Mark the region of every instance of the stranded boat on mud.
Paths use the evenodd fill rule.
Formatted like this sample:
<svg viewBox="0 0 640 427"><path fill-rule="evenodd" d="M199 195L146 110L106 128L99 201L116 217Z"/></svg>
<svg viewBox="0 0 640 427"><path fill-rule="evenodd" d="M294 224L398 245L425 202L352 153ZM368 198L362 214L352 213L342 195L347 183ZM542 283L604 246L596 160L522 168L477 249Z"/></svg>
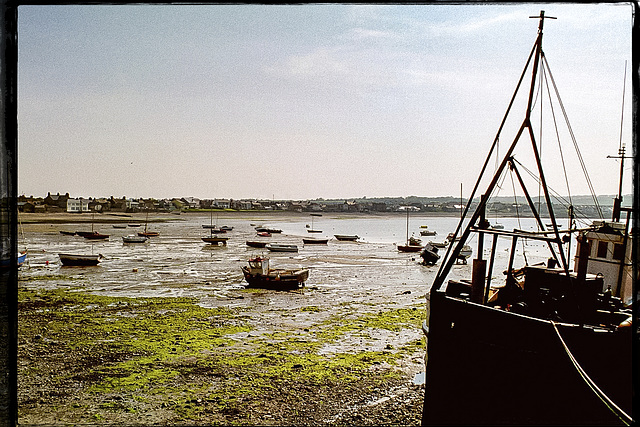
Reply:
<svg viewBox="0 0 640 427"><path fill-rule="evenodd" d="M252 287L279 290L288 290L297 289L303 286L309 275L309 269L274 269L269 267L269 258L263 257L257 257L249 259L248 266L242 266L242 271L245 279L248 283L248 287Z"/></svg>
<svg viewBox="0 0 640 427"><path fill-rule="evenodd" d="M100 262L103 257L101 254L94 255L92 254L79 254L59 253L58 255L63 266L95 266Z"/></svg>
<svg viewBox="0 0 640 427"><path fill-rule="evenodd" d="M514 99L529 67L533 63L524 120L516 136L504 155L472 215L467 216L486 169L481 172L452 240L461 232L459 241L450 245L427 297L428 318L423 325L427 340L423 425L535 425L632 425L632 341L630 299L631 269L631 235L628 231L631 209L620 207L621 193L614 204L613 221L600 221L583 228L576 227L579 212L570 205L568 230L559 230L551 200L551 192L545 178L536 137L539 133L532 125L532 105L537 94L550 92L535 86L540 66L547 76L551 75L542 47L542 31L545 15L541 10L537 38L515 92ZM526 199L540 231L491 229L485 215L487 202L505 173L512 173ZM471 280L445 280L471 233L476 233L478 243L477 258L473 260ZM522 136L528 152L532 152L538 175L528 186L540 190L544 206L536 206L519 171L525 169L514 149ZM518 239L546 245L550 255L546 264L529 265L525 257L521 269L514 266ZM498 237L511 239L511 244L504 284L498 288L491 285ZM574 233L578 242L573 271L569 267L571 237ZM492 236L489 264L483 257L484 236ZM551 229L546 229L540 215L542 207L549 213ZM500 138L501 126L484 164L488 164ZM626 223L620 223L620 214L627 211ZM511 108L511 103L504 118L504 124Z"/></svg>

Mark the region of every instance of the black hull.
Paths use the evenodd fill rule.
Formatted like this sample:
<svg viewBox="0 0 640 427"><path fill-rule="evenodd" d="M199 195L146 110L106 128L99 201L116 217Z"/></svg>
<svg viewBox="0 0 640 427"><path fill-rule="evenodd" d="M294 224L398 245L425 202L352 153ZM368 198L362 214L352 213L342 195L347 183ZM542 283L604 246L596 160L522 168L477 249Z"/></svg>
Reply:
<svg viewBox="0 0 640 427"><path fill-rule="evenodd" d="M247 288L257 288L277 290L293 290L298 289L304 286L304 282L308 277L308 271L304 271L298 274L282 272L283 273L273 272L267 275L259 274L251 274L245 266L242 270L244 277L248 284Z"/></svg>
<svg viewBox="0 0 640 427"><path fill-rule="evenodd" d="M622 421L601 400L578 373L551 322L511 313L451 297L440 291L431 295L428 333L425 396L422 425L623 425ZM575 358L587 374L610 399L631 416L632 383L631 358L632 335L629 327L624 331L596 331L573 324L556 324L561 336Z"/></svg>

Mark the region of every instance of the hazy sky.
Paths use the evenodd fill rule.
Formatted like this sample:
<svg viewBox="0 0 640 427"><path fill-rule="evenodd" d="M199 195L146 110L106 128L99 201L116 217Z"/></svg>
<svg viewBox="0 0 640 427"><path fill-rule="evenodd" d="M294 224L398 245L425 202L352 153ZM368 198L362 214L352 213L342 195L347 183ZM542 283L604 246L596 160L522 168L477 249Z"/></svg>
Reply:
<svg viewBox="0 0 640 427"><path fill-rule="evenodd" d="M375 5L353 4L262 5L155 5L19 6L18 193L43 197L49 192L69 193L73 197L105 196L293 199L459 195L461 183L467 194L475 182L536 37L540 10L558 19L545 21L543 47L596 194L616 194L619 160L606 158L617 153L620 140L625 61L627 69L623 140L631 156L631 48L632 6L626 3L602 4L520 4L506 5ZM625 176L625 194L631 191L631 160ZM570 193L588 194L588 187L581 182ZM574 166L567 171L571 177L583 174ZM505 147L515 136L503 134Z"/></svg>

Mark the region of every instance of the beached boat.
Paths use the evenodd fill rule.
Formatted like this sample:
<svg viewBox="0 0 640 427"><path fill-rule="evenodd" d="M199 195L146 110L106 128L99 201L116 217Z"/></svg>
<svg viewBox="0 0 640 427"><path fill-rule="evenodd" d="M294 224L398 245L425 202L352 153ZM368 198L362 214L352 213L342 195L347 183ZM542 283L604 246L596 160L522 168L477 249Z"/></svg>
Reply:
<svg viewBox="0 0 640 427"><path fill-rule="evenodd" d="M252 247L260 248L264 248L266 246L267 242L265 241L246 241L246 245Z"/></svg>
<svg viewBox="0 0 640 427"><path fill-rule="evenodd" d="M73 236L77 234L76 233L75 231L71 231L59 230L60 234L69 236Z"/></svg>
<svg viewBox="0 0 640 427"><path fill-rule="evenodd" d="M416 238L412 236L408 239L406 244L404 245L397 245L397 249L402 252L420 252L423 248L423 246L421 240Z"/></svg>
<svg viewBox="0 0 640 427"><path fill-rule="evenodd" d="M359 239L359 236L357 235L349 235L337 234L333 236L340 241L355 241Z"/></svg>
<svg viewBox="0 0 640 427"><path fill-rule="evenodd" d="M438 249L429 243L427 243L424 247L420 253L422 260L422 265L432 265L436 264L440 257L438 253Z"/></svg>
<svg viewBox="0 0 640 427"><path fill-rule="evenodd" d="M147 213L145 223L145 227L143 232L137 232L138 236L149 237L155 237L159 236L159 232L152 231L148 231L148 211Z"/></svg>
<svg viewBox="0 0 640 427"><path fill-rule="evenodd" d="M225 237L215 236L212 235L208 237L203 237L201 238L204 242L217 245L217 244L221 243L226 246L228 240L230 239L229 237Z"/></svg>
<svg viewBox="0 0 640 427"><path fill-rule="evenodd" d="M95 266L100 262L103 257L101 254L93 255L95 254L81 254L59 253L58 255L63 266Z"/></svg>
<svg viewBox="0 0 640 427"><path fill-rule="evenodd" d="M278 233L282 233L282 230L280 229L268 227L256 227L255 229L258 233L263 232L276 234Z"/></svg>
<svg viewBox="0 0 640 427"><path fill-rule="evenodd" d="M105 240L109 238L109 235L103 234L96 231L89 233L82 234L85 239L96 240Z"/></svg>
<svg viewBox="0 0 640 427"><path fill-rule="evenodd" d="M126 236L122 236L123 243L144 243L148 241L148 237L144 236L132 235L128 235Z"/></svg>
<svg viewBox="0 0 640 427"><path fill-rule="evenodd" d="M257 235L261 237L270 237L273 235L269 232L265 231L259 231L261 232L257 232Z"/></svg>
<svg viewBox="0 0 640 427"><path fill-rule="evenodd" d="M298 252L298 248L297 245L289 244L285 244L269 243L265 245L266 249L273 252Z"/></svg>
<svg viewBox="0 0 640 427"><path fill-rule="evenodd" d="M270 268L269 258L263 257L257 257L249 259L248 266L243 266L242 270L244 277L248 284L247 287L272 289L279 290L288 290L297 289L303 286L309 275L309 269L278 269Z"/></svg>
<svg viewBox="0 0 640 427"><path fill-rule="evenodd" d="M130 227L134 228L139 227L142 225L138 223L128 223L127 226Z"/></svg>
<svg viewBox="0 0 640 427"><path fill-rule="evenodd" d="M613 221L600 221L585 228L569 225L567 230L559 230L536 140L537 130L533 130L531 106L537 94L556 92L535 87L540 66L545 68L545 76L551 75L542 47L542 38L545 15L541 10L537 38L514 94L514 99L531 65L531 82L522 85L529 88L528 104L520 130L505 151L491 180L484 178L484 168L470 197L454 236L460 233L461 239L448 248L427 297L427 319L423 325L427 340L423 425L632 425L632 346L637 340L632 332L631 311L628 305L626 284L632 282L630 251L626 250L633 237L628 231L632 208L620 208L621 192L614 206ZM513 173L541 231L505 230L491 229L485 215L487 202L504 173ZM533 188L539 189L550 219L551 229L547 229L520 173L521 159L516 159L515 147L522 138L532 154L538 175ZM477 236L478 248L472 267L470 280L446 279L471 233ZM522 240L537 242L549 249L549 260L545 263L525 266L516 269L516 246ZM504 282L498 286L492 285L496 248L499 237L511 240ZM599 270L593 263L606 252L611 252L609 277L591 273ZM471 215L471 203L481 182L490 182ZM578 243L573 269L569 265L570 237L575 235ZM485 162L486 167L498 141L505 141L501 126ZM492 236L489 260L483 259L484 238ZM620 221L620 212L627 212L626 224Z"/></svg>
<svg viewBox="0 0 640 427"><path fill-rule="evenodd" d="M327 244L328 242L328 238L304 238L302 239L304 244Z"/></svg>
<svg viewBox="0 0 640 427"><path fill-rule="evenodd" d="M447 241L443 242L439 242L429 241L429 244L436 248L441 249L445 248L449 246L449 242Z"/></svg>
<svg viewBox="0 0 640 427"><path fill-rule="evenodd" d="M127 228L127 225L125 224L113 224L112 227L116 229L123 229Z"/></svg>
<svg viewBox="0 0 640 427"><path fill-rule="evenodd" d="M421 240L413 236L409 237L408 232L409 234L409 214L410 210L407 208L406 229L406 240L404 245L397 245L397 249L402 252L420 252L423 248Z"/></svg>

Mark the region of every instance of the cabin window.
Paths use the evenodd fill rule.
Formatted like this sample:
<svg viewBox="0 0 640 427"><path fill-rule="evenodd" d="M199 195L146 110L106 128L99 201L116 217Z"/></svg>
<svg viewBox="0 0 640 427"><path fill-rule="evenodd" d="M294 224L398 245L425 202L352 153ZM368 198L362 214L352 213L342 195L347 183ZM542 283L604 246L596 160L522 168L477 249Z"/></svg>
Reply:
<svg viewBox="0 0 640 427"><path fill-rule="evenodd" d="M607 258L608 248L608 242L604 241L600 241L599 243L598 241L597 253L597 257L600 258Z"/></svg>
<svg viewBox="0 0 640 427"><path fill-rule="evenodd" d="M622 244L614 244L613 257L613 259L617 260L621 260L624 259L624 249Z"/></svg>

